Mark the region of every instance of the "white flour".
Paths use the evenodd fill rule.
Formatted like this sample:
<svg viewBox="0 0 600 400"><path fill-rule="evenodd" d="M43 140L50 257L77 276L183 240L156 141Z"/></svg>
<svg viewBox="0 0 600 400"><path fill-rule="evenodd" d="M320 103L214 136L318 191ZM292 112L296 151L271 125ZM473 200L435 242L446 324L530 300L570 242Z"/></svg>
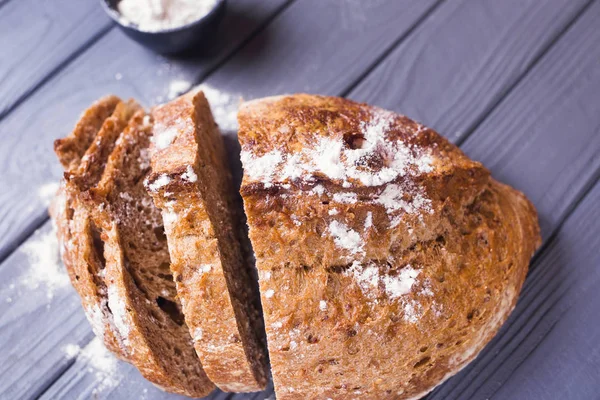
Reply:
<svg viewBox="0 0 600 400"><path fill-rule="evenodd" d="M38 196L44 206L48 206L58 190L59 186L59 182L50 182L45 184L44 184L38 188Z"/></svg>
<svg viewBox="0 0 600 400"><path fill-rule="evenodd" d="M21 280L21 284L29 289L35 290L43 286L46 290L48 299L52 299L56 291L68 287L69 283L69 278L60 260L58 240L54 229L45 233L39 231L34 234L32 238L23 244L21 250L27 255L29 266L28 270Z"/></svg>
<svg viewBox="0 0 600 400"><path fill-rule="evenodd" d="M198 20L206 15L215 8L218 0L121 0L118 4L117 8L121 15L120 19L123 24L130 25L136 25L139 30L150 32L172 29L180 27Z"/></svg>

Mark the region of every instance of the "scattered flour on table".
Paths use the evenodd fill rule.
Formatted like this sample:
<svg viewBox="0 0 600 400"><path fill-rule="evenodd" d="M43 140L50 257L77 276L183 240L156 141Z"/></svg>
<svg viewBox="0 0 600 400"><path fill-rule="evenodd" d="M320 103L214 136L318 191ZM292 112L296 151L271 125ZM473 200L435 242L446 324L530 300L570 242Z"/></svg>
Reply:
<svg viewBox="0 0 600 400"><path fill-rule="evenodd" d="M192 86L191 82L181 79L177 79L170 82L169 85L167 97L170 101L180 95L189 91Z"/></svg>
<svg viewBox="0 0 600 400"><path fill-rule="evenodd" d="M68 359L72 359L78 356L81 351L81 347L75 344L68 344L62 348L63 352L65 353L65 357Z"/></svg>
<svg viewBox="0 0 600 400"><path fill-rule="evenodd" d="M87 364L89 373L93 373L96 379L96 386L93 391L94 395L106 389L116 387L119 383L117 370L118 362L116 358L109 352L101 341L101 340L96 337L80 352L80 359Z"/></svg>
<svg viewBox="0 0 600 400"><path fill-rule="evenodd" d="M30 240L24 243L20 250L27 255L29 268L21 279L21 285L29 289L34 290L45 287L48 299L52 299L57 291L69 286L69 278L60 260L59 247L56 231L53 229L47 232L36 231Z"/></svg>
<svg viewBox="0 0 600 400"><path fill-rule="evenodd" d="M38 188L38 197L44 206L48 206L58 190L59 186L59 182L50 182L45 184L44 184Z"/></svg>
<svg viewBox="0 0 600 400"><path fill-rule="evenodd" d="M238 126L237 121L237 114L242 97L238 94L231 93L203 83L192 88L192 82L182 78L177 78L170 82L167 89L166 96L158 96L155 101L160 102L166 97L169 101L187 92L202 90L210 105L213 116L222 131L237 131Z"/></svg>
<svg viewBox="0 0 600 400"><path fill-rule="evenodd" d="M106 389L112 388L117 386L119 382L117 370L118 364L117 360L106 348L102 342L98 337L94 337L83 349L78 344L67 344L62 349L66 358L71 359L78 357L79 361L83 362L87 367L87 371L95 376L96 384L93 393L96 394Z"/></svg>
<svg viewBox="0 0 600 400"><path fill-rule="evenodd" d="M177 28L198 20L208 14L217 5L217 0L121 0L118 4L118 10L120 14L120 20L123 24L132 25L136 25L141 31L153 32L170 29Z"/></svg>

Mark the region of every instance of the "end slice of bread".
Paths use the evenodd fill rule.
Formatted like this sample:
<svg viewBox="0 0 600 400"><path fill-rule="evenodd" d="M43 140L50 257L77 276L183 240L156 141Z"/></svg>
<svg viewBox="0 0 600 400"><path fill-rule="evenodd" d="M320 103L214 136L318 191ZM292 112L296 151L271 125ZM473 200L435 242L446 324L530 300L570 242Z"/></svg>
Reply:
<svg viewBox="0 0 600 400"><path fill-rule="evenodd" d="M80 296L85 313L96 335L103 340L105 346L121 359L128 360L128 356L121 337L114 323L114 319L108 304L107 289L104 279L105 270L104 245L100 237L100 230L90 218L90 213L78 198L78 189L63 180L50 208L50 215L56 228L63 262L68 273L72 284ZM74 130L69 136L55 141L55 151L67 174L78 169L85 154L89 154L91 144L98 137L105 136L105 131L110 130L117 123L123 126L128 122L129 113L123 113L126 104L114 96L108 96L99 100L83 113Z"/></svg>
<svg viewBox="0 0 600 400"><path fill-rule="evenodd" d="M212 116L208 102L202 92L185 95L153 110L154 132L152 151L152 173L147 180L147 187L157 205L162 211L172 262L171 266L181 300L186 321L193 337L196 350L209 377L222 391L247 392L263 390L267 384L268 369L257 283L252 277L252 266L245 257L238 222L234 216L234 193L230 174L227 167L223 141Z"/></svg>

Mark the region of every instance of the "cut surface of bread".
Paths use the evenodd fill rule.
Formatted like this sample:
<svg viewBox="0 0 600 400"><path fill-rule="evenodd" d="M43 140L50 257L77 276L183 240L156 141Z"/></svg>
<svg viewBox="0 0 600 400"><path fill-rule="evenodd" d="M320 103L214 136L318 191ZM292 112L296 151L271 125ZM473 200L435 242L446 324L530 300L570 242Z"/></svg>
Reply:
<svg viewBox="0 0 600 400"><path fill-rule="evenodd" d="M304 95L291 95L257 100L243 104L238 116L244 175L241 191L260 278L260 288L275 390L278 399L419 398L470 362L494 335L514 307L527 272L529 261L540 242L536 211L523 194L492 179L481 164L471 160L437 133L407 118L385 110L339 98Z"/></svg>
<svg viewBox="0 0 600 400"><path fill-rule="evenodd" d="M241 244L240 229L233 210L234 196L230 174L227 168L223 140L214 121L207 100L201 91L185 95L153 110L154 132L152 151L152 173L145 183L157 206L161 208L172 261L171 267L186 320L193 338L196 350L210 379L223 391L248 392L264 390L267 382L268 367L257 283L251 276L252 265L248 263Z"/></svg>
<svg viewBox="0 0 600 400"><path fill-rule="evenodd" d="M148 148L151 134L150 118L133 102L116 104L112 117L104 122L77 165L65 172L65 191L74 206L72 226L81 228L68 232L74 243L89 241L92 257L84 258L81 244L75 254L81 268L87 268L88 289L96 289L92 305L101 307L101 316L105 344L113 351L107 339L107 331L113 336L118 349L117 353L136 366L147 379L167 391L195 397L205 396L213 390L214 386L205 374L192 346L191 338L182 316L169 266L170 262L161 216L143 187L143 181L149 170ZM72 280L85 303L80 275L73 269ZM73 255L64 259L73 265ZM93 321L92 313L88 312L88 318ZM90 235L81 235L88 230Z"/></svg>

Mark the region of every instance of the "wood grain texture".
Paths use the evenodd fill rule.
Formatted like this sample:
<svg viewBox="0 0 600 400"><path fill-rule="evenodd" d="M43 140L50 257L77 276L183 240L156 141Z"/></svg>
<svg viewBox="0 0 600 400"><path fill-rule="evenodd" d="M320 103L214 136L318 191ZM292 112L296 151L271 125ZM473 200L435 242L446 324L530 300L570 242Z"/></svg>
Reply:
<svg viewBox="0 0 600 400"><path fill-rule="evenodd" d="M400 112L437 130L452 141L457 141L486 115L532 64L583 8L589 0L567 0L547 1L525 0L487 1L479 2L467 0L446 2L434 11L424 23L420 25L410 37L399 46L367 77L350 93L349 97Z"/></svg>
<svg viewBox="0 0 600 400"><path fill-rule="evenodd" d="M209 81L213 86L232 92L239 93L247 99L285 93L303 92L339 95L367 71L415 26L434 5L434 1L387 0L331 2L316 0L306 0L295 3L256 37L237 55L210 77Z"/></svg>
<svg viewBox="0 0 600 400"><path fill-rule="evenodd" d="M132 96L148 106L166 101L175 81L183 84L184 89L217 66L242 44L246 39L286 4L285 0L254 1L228 1L228 13L221 27L219 38L210 49L196 57L169 59L154 54L129 39L119 29L112 30L32 95L24 106L17 108L0 121L0 136L4 140L0 150L1 183L6 190L0 191L0 261L12 251L38 226L47 218L45 208L36 192L44 184L57 181L63 173L52 151L53 140L66 135L73 127L80 113L99 97L111 93L127 98ZM227 29L233 25L237 29Z"/></svg>
<svg viewBox="0 0 600 400"><path fill-rule="evenodd" d="M555 235L557 229L582 195L600 177L600 116L597 105L600 101L600 51L596 44L600 39L597 21L600 16L600 3L595 2L589 8L529 74L502 102L465 142L463 148L470 155L487 165L495 177L524 191L537 207L542 227L542 234L546 239ZM507 385L506 391L518 393L519 387L511 387L506 381L518 364L513 361L516 353L526 358L528 354L527 343L541 340L540 336L530 335L526 323L535 315L543 326L551 326L560 320L560 313L539 312L544 300L526 300L529 292L535 290L528 279L520 306L491 344L465 370L435 392L431 399L476 399L489 397L500 387ZM560 253L555 253L554 262L567 263L574 252L569 246L573 239L567 236L561 241L559 232ZM548 265L553 258L543 252L532 266L532 278L553 267ZM541 286L548 286L550 291L565 279L565 275L549 273ZM583 358L578 362L592 370L596 369L595 358ZM593 336L597 329L591 324L579 328ZM579 292L585 289L576 283L571 290ZM556 299L559 309L563 306L560 297ZM597 232L600 226L596 219L593 223ZM592 266L597 269L597 264L591 259ZM553 251L552 246L548 246L548 253Z"/></svg>
<svg viewBox="0 0 600 400"><path fill-rule="evenodd" d="M67 344L82 344L90 340L93 335L85 317L78 296L65 280L62 285L50 284L39 275L42 268L58 261L58 248L54 247L54 254L40 253L40 255L52 255L53 259L44 260L39 268L33 268L31 264L36 259L24 251L22 247L0 265L0 306L2 310L0 314L0 398L12 399L36 397L63 371L72 363L66 356L64 349ZM43 237L51 233L49 221L35 234L25 244L40 243ZM63 277L67 281L66 271Z"/></svg>
<svg viewBox="0 0 600 400"><path fill-rule="evenodd" d="M41 84L46 78L80 52L89 42L108 30L113 25L97 1L82 1L58 0L50 1L28 0L18 0L4 4L0 13L0 38L2 38L2 57L0 57L0 119L21 99Z"/></svg>

